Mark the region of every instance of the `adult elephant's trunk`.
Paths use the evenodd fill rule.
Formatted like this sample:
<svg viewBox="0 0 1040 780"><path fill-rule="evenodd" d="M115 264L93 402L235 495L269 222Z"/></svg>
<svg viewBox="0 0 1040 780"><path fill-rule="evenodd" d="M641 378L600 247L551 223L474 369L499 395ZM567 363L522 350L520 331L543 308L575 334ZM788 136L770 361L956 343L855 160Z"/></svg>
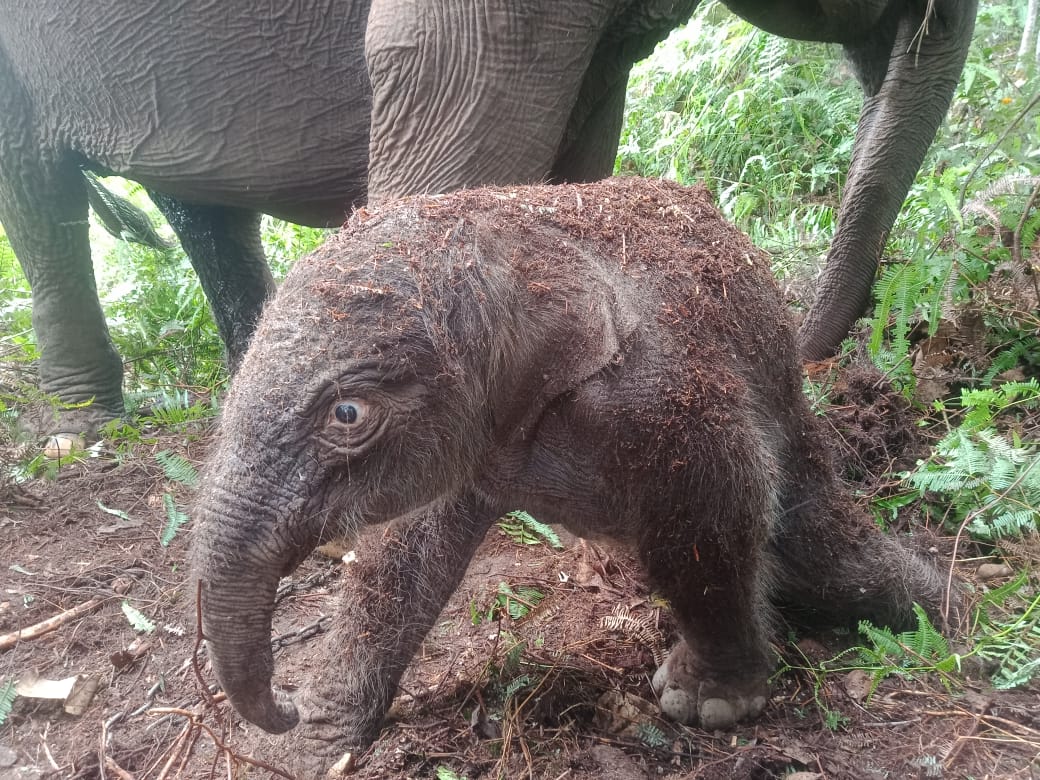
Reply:
<svg viewBox="0 0 1040 780"><path fill-rule="evenodd" d="M927 151L947 111L967 54L977 9L977 0L938 0L932 16L923 19L919 12L908 12L892 22L895 34L891 50L880 51L881 37L861 47L846 46L846 51L856 68L867 95L860 119L849 176L842 198L838 230L819 284L816 300L803 325L800 336L803 358L816 361L831 356L867 307L880 258L887 236Z"/></svg>
<svg viewBox="0 0 1040 780"><path fill-rule="evenodd" d="M226 476L217 473L209 475L194 515L196 524L193 557L193 580L201 589L202 626L214 672L232 704L241 716L269 732L282 733L294 727L298 721L296 708L286 694L272 690L273 659L270 637L275 594L280 574L291 569L307 551L294 544L280 540L281 535L273 531L281 520L268 508L245 497L265 495L243 479L233 481L231 490Z"/></svg>

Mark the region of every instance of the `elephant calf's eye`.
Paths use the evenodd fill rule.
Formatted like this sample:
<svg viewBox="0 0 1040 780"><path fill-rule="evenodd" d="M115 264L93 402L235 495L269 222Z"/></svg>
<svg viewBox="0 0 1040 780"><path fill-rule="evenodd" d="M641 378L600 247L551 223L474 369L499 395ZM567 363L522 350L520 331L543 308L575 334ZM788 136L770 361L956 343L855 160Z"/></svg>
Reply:
<svg viewBox="0 0 1040 780"><path fill-rule="evenodd" d="M353 424L357 422L360 416L360 411L357 405L350 403L340 403L335 407L334 412L336 419L340 422L346 424Z"/></svg>

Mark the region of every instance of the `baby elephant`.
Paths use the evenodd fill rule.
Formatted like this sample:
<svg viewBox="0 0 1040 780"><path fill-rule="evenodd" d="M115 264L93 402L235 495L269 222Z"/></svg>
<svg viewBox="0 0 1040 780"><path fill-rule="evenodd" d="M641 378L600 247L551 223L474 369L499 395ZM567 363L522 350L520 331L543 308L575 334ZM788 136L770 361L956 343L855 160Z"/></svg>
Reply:
<svg viewBox="0 0 1040 780"><path fill-rule="evenodd" d="M821 430L807 405L791 330L766 261L744 236L722 219L704 190L657 181L619 179L597 184L478 190L437 197L417 197L356 214L342 232L296 265L268 307L225 404L220 441L205 476L196 513L194 575L201 584L204 631L215 672L239 714L270 732L284 732L299 722L307 760L322 771L374 740L402 673L449 597L490 524L508 510L523 509L583 536L631 544L674 611L682 638L654 679L664 713L683 722L717 730L761 712L772 662L767 641L775 608L802 620L848 623L862 618L894 626L908 625L915 601L937 616L944 591L937 571L861 518L835 477ZM276 584L320 542L394 520L381 539L363 545L329 641L328 663L293 701L271 688L273 664L269 640Z"/></svg>

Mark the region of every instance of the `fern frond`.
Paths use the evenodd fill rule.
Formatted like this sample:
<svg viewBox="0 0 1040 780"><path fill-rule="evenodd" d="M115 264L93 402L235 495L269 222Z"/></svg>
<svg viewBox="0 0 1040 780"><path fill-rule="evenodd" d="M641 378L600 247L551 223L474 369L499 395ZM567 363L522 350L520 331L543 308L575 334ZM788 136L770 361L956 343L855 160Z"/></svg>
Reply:
<svg viewBox="0 0 1040 780"><path fill-rule="evenodd" d="M164 450L155 453L154 457L161 465L167 479L174 482L178 482L192 488L197 487L198 481L198 473L194 465L181 455Z"/></svg>
<svg viewBox="0 0 1040 780"><path fill-rule="evenodd" d="M650 612L638 617L632 615L630 610L622 604L616 604L611 615L604 616L600 622L602 627L608 630L615 631L636 639L652 653L655 663L659 666L664 663L665 655L664 649L665 643L664 635L656 626L655 618Z"/></svg>
<svg viewBox="0 0 1040 780"><path fill-rule="evenodd" d="M166 521L160 539L161 546L167 547L172 541L180 527L184 525L190 519L188 515L178 510L174 502L173 496L168 493L164 493L162 499L166 514Z"/></svg>
<svg viewBox="0 0 1040 780"><path fill-rule="evenodd" d="M530 687L533 681L530 675L524 674L512 679L506 687L503 696L503 700L508 700L524 689Z"/></svg>
<svg viewBox="0 0 1040 780"><path fill-rule="evenodd" d="M905 652L898 639L890 629L884 626L876 627L868 621L860 621L859 630L872 644L872 650L884 657L891 659L899 658L903 656Z"/></svg>
<svg viewBox="0 0 1040 780"><path fill-rule="evenodd" d="M147 617L128 602L123 600L121 607L124 614L134 630L140 633L152 633L155 629L155 624Z"/></svg>
<svg viewBox="0 0 1040 780"><path fill-rule="evenodd" d="M4 724L13 707L13 703L17 696L16 689L16 685L14 680L9 680L0 685L0 727Z"/></svg>
<svg viewBox="0 0 1040 780"><path fill-rule="evenodd" d="M669 746L670 741L661 729L654 724L649 722L641 722L638 727L638 736L641 741L649 747L655 749L661 749Z"/></svg>
<svg viewBox="0 0 1040 780"><path fill-rule="evenodd" d="M913 608L917 622L917 630L900 635L900 639L905 639L916 654L922 659L935 659L944 658L950 654L949 644L946 639L932 624L923 608L915 603Z"/></svg>

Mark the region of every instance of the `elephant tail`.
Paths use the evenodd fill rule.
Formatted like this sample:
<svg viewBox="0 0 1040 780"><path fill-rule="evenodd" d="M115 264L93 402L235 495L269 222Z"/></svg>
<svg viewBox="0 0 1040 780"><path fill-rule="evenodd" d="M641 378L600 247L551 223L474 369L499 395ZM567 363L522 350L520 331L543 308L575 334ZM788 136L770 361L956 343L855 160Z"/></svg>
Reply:
<svg viewBox="0 0 1040 780"><path fill-rule="evenodd" d="M173 244L160 236L146 213L125 199L105 188L96 175L88 171L83 171L87 186L88 201L102 226L110 233L117 238L159 250L169 249Z"/></svg>

